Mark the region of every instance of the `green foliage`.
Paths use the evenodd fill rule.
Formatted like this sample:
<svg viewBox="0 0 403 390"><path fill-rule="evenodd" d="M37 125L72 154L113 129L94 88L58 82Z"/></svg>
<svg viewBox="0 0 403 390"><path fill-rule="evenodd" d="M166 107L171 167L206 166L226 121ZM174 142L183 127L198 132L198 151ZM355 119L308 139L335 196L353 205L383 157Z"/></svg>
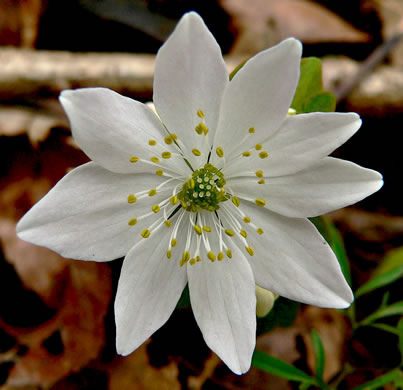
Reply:
<svg viewBox="0 0 403 390"><path fill-rule="evenodd" d="M313 346L315 358L315 371L316 377L319 383L323 383L323 376L325 364L325 355L323 345L320 338L319 334L314 330L312 330L311 335Z"/></svg>
<svg viewBox="0 0 403 390"><path fill-rule="evenodd" d="M299 307L299 303L285 298L280 296L276 301L272 309L265 317L261 318L257 318L257 335L267 332L278 326L285 328L291 326L294 322L298 313Z"/></svg>
<svg viewBox="0 0 403 390"><path fill-rule="evenodd" d="M301 59L301 66L300 79L291 106L293 108L298 112L296 114L314 112L331 112L335 110L336 104L336 100L333 94L327 91L324 91L322 85L322 72L321 59L314 57L310 57Z"/></svg>
<svg viewBox="0 0 403 390"><path fill-rule="evenodd" d="M310 220L315 226L328 243L334 252L340 264L343 274L347 281L351 287L351 276L349 262L345 250L343 241L341 236L339 232L333 223L325 216L310 218Z"/></svg>
<svg viewBox="0 0 403 390"><path fill-rule="evenodd" d="M188 285L186 285L178 302L176 307L180 309L187 308L191 306L189 291Z"/></svg>
<svg viewBox="0 0 403 390"><path fill-rule="evenodd" d="M291 381L295 381L300 382L313 384L316 380L304 372L289 364L283 361L266 354L260 351L255 350L252 359L252 365L264 371L272 374L278 376L285 378Z"/></svg>

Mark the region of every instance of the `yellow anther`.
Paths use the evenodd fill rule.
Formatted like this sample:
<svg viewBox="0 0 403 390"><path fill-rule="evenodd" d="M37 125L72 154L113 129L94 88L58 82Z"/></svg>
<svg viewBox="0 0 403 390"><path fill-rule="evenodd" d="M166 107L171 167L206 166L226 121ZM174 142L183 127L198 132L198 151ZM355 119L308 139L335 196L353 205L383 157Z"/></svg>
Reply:
<svg viewBox="0 0 403 390"><path fill-rule="evenodd" d="M202 119L205 117L204 112L203 111L199 109L197 112L198 117Z"/></svg>
<svg viewBox="0 0 403 390"><path fill-rule="evenodd" d="M265 180L263 179L262 179L258 181L258 184L265 184Z"/></svg>
<svg viewBox="0 0 403 390"><path fill-rule="evenodd" d="M263 229L261 228L257 228L257 230L256 230L259 235L260 233L260 235L264 233Z"/></svg>
<svg viewBox="0 0 403 390"><path fill-rule="evenodd" d="M130 194L127 199L128 203L135 203L137 200L136 196L134 194Z"/></svg>
<svg viewBox="0 0 403 390"><path fill-rule="evenodd" d="M135 163L139 161L140 159L139 157L133 156L130 158L130 162L133 163Z"/></svg>
<svg viewBox="0 0 403 390"><path fill-rule="evenodd" d="M171 158L171 153L167 151L165 152L164 152L161 154L162 158L167 159Z"/></svg>
<svg viewBox="0 0 403 390"><path fill-rule="evenodd" d="M211 232L213 230L208 226L203 226L203 230L207 232Z"/></svg>
<svg viewBox="0 0 403 390"><path fill-rule="evenodd" d="M256 144L255 147L256 150L261 150L262 149L262 145L260 144Z"/></svg>
<svg viewBox="0 0 403 390"><path fill-rule="evenodd" d="M196 263L196 259L195 258L191 258L189 261L190 264L193 265Z"/></svg>
<svg viewBox="0 0 403 390"><path fill-rule="evenodd" d="M182 207L186 209L188 207L187 203L183 200L180 201Z"/></svg>
<svg viewBox="0 0 403 390"><path fill-rule="evenodd" d="M129 226L133 226L137 224L137 219L135 218L133 218L129 220L128 224Z"/></svg>
<svg viewBox="0 0 403 390"><path fill-rule="evenodd" d="M195 187L195 182L193 178L192 177L189 181L189 184L192 189Z"/></svg>
<svg viewBox="0 0 403 390"><path fill-rule="evenodd" d="M167 257L169 260L172 256L172 251L171 250L167 250Z"/></svg>
<svg viewBox="0 0 403 390"><path fill-rule="evenodd" d="M246 215L243 219L244 222L246 223L250 223L251 221L251 219L247 216Z"/></svg>
<svg viewBox="0 0 403 390"><path fill-rule="evenodd" d="M240 205L240 202L238 197L234 196L232 198L232 203L237 207L241 206Z"/></svg>
<svg viewBox="0 0 403 390"><path fill-rule="evenodd" d="M201 260L200 256L196 256L196 261L198 262L202 261Z"/></svg>
<svg viewBox="0 0 403 390"><path fill-rule="evenodd" d="M244 237L245 238L247 238L247 234L245 230L242 229L240 232L240 235Z"/></svg>
<svg viewBox="0 0 403 390"><path fill-rule="evenodd" d="M150 160L155 163L158 163L160 161L159 158L158 158L154 156L153 158L152 156Z"/></svg>
<svg viewBox="0 0 403 390"><path fill-rule="evenodd" d="M171 242L171 246L174 247L177 245L177 240L174 238L172 238Z"/></svg>
<svg viewBox="0 0 403 390"><path fill-rule="evenodd" d="M208 259L212 261L213 263L216 259L216 255L211 251L210 250L207 254Z"/></svg>
<svg viewBox="0 0 403 390"><path fill-rule="evenodd" d="M221 251L220 251L217 256L218 261L220 261L224 259L224 253Z"/></svg>
<svg viewBox="0 0 403 390"><path fill-rule="evenodd" d="M183 266L190 258L190 253L188 251L184 251L182 257L180 265Z"/></svg>
<svg viewBox="0 0 403 390"><path fill-rule="evenodd" d="M289 108L288 111L288 115L296 115L297 111L295 109L291 108Z"/></svg>
<svg viewBox="0 0 403 390"><path fill-rule="evenodd" d="M152 210L154 213L158 213L160 210L160 209L159 205L156 204L152 206Z"/></svg>
<svg viewBox="0 0 403 390"><path fill-rule="evenodd" d="M150 197L156 195L157 194L157 190L155 189L151 189L148 193L148 194Z"/></svg>
<svg viewBox="0 0 403 390"><path fill-rule="evenodd" d="M171 133L170 135L172 139L172 140L176 141L178 138L178 137L175 133Z"/></svg>
<svg viewBox="0 0 403 390"><path fill-rule="evenodd" d="M250 128L249 129L249 133L251 134L255 133L255 129L256 128L252 127Z"/></svg>
<svg viewBox="0 0 403 390"><path fill-rule="evenodd" d="M171 136L167 135L169 136L166 136L164 140L165 140L165 143L169 145L172 144L172 140Z"/></svg>
<svg viewBox="0 0 403 390"><path fill-rule="evenodd" d="M203 129L202 125L204 124L200 123L195 127L195 132L196 130L197 134L201 135L203 133Z"/></svg>
<svg viewBox="0 0 403 390"><path fill-rule="evenodd" d="M155 173L156 175L161 176L163 175L163 170L161 169L157 169Z"/></svg>
<svg viewBox="0 0 403 390"><path fill-rule="evenodd" d="M263 159L268 157L268 153L265 151L263 151L259 153L260 158L261 158Z"/></svg>
<svg viewBox="0 0 403 390"><path fill-rule="evenodd" d="M228 250L227 248L226 253L228 257L228 258L232 258L232 252L229 248Z"/></svg>
<svg viewBox="0 0 403 390"><path fill-rule="evenodd" d="M198 149L194 148L193 150L192 148L192 153L196 156L200 156L201 154L201 153Z"/></svg>
<svg viewBox="0 0 403 390"><path fill-rule="evenodd" d="M252 156L250 155L252 154L248 151L246 151L241 154L246 157Z"/></svg>
<svg viewBox="0 0 403 390"><path fill-rule="evenodd" d="M144 229L141 234L141 235L143 238L147 238L149 237L151 233L150 230L146 229Z"/></svg>
<svg viewBox="0 0 403 390"><path fill-rule="evenodd" d="M171 227L172 225L171 221L167 220L165 220L165 224L167 227Z"/></svg>
<svg viewBox="0 0 403 390"><path fill-rule="evenodd" d="M236 234L230 229L225 229L225 233L229 236L232 237Z"/></svg>
<svg viewBox="0 0 403 390"><path fill-rule="evenodd" d="M221 147L217 147L216 152L217 156L221 158L224 156L224 151Z"/></svg>
<svg viewBox="0 0 403 390"><path fill-rule="evenodd" d="M155 146L157 144L156 140L150 139L148 143L149 143L150 146Z"/></svg>
<svg viewBox="0 0 403 390"><path fill-rule="evenodd" d="M260 178L264 177L264 172L261 170L259 170L255 172L256 176Z"/></svg>
<svg viewBox="0 0 403 390"><path fill-rule="evenodd" d="M178 203L178 199L176 195L175 195L171 197L170 200L171 205L176 205Z"/></svg>
<svg viewBox="0 0 403 390"><path fill-rule="evenodd" d="M264 207L266 205L266 201L263 199L259 198L255 200L256 205L262 207Z"/></svg>
<svg viewBox="0 0 403 390"><path fill-rule="evenodd" d="M245 248L247 252L248 252L250 256L253 256L254 254L254 249L250 246L246 246Z"/></svg>
<svg viewBox="0 0 403 390"><path fill-rule="evenodd" d="M202 230L200 226L199 225L195 225L194 228L195 232L199 235L202 235Z"/></svg>

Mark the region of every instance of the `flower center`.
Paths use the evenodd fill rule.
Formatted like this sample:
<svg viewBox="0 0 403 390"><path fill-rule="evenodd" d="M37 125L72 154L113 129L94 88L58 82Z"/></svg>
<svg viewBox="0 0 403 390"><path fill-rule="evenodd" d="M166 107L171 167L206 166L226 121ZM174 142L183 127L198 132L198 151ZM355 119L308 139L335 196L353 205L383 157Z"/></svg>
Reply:
<svg viewBox="0 0 403 390"><path fill-rule="evenodd" d="M209 163L206 163L204 167L193 172L192 177L183 184L181 191L177 195L182 205L187 211L196 212L202 209L210 211L216 211L219 207L219 203L227 200L231 197L226 192L223 187L226 183L223 175L216 167Z"/></svg>

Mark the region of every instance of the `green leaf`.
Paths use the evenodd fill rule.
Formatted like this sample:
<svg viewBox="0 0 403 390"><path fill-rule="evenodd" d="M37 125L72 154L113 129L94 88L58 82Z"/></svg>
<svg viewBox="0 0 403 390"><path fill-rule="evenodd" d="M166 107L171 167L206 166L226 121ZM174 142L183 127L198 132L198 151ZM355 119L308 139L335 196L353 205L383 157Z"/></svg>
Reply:
<svg viewBox="0 0 403 390"><path fill-rule="evenodd" d="M295 109L297 113L301 113L305 112L305 105L311 96L313 96L322 91L322 80L321 59L314 57L310 57L301 59L301 69L299 82L292 102L291 107Z"/></svg>
<svg viewBox="0 0 403 390"><path fill-rule="evenodd" d="M316 377L321 384L323 381L323 375L325 363L325 355L323 345L320 338L319 334L314 330L312 330L311 334L314 352L315 358L315 371Z"/></svg>
<svg viewBox="0 0 403 390"><path fill-rule="evenodd" d="M381 388L383 386L388 383L401 381L403 377L403 373L401 370L397 369L392 371L391 371L371 381L359 386L353 388L352 390L373 390Z"/></svg>
<svg viewBox="0 0 403 390"><path fill-rule="evenodd" d="M252 359L252 365L266 372L268 372L274 375L282 377L292 381L303 382L309 382L313 384L317 381L316 380L304 372L289 364L283 361L266 354L260 351L255 350Z"/></svg>
<svg viewBox="0 0 403 390"><path fill-rule="evenodd" d="M188 285L186 285L178 302L176 308L183 309L183 308L187 308L191 306L190 298Z"/></svg>
<svg viewBox="0 0 403 390"><path fill-rule="evenodd" d="M320 217L310 218L310 220L315 226L328 243L334 252L338 260L342 270L344 276L351 288L352 283L349 262L345 250L343 241L341 236L338 230L335 226L327 217L322 216Z"/></svg>
<svg viewBox="0 0 403 390"><path fill-rule="evenodd" d="M369 325L373 322L381 318L397 315L403 315L403 301L400 301L386 307L382 307L372 314L367 317L358 324L358 325L362 326Z"/></svg>
<svg viewBox="0 0 403 390"><path fill-rule="evenodd" d="M380 264L376 269L374 273L374 275L379 275L387 272L399 266L403 266L403 247L402 247L389 251L383 259Z"/></svg>
<svg viewBox="0 0 403 390"><path fill-rule="evenodd" d="M261 318L257 318L257 335L267 332L278 326L285 328L291 326L294 322L298 313L299 307L299 303L296 302L283 297L276 298L276 300L274 305L272 309L265 317Z"/></svg>
<svg viewBox="0 0 403 390"><path fill-rule="evenodd" d="M355 297L358 298L358 297L376 289L387 285L397 280L403 276L403 264L394 268L389 271L379 274L375 277L371 279L359 288L357 290L355 293Z"/></svg>
<svg viewBox="0 0 403 390"><path fill-rule="evenodd" d="M312 96L311 96L304 106L304 113L319 112L334 112L336 108L336 98L331 92L327 91L322 91Z"/></svg>

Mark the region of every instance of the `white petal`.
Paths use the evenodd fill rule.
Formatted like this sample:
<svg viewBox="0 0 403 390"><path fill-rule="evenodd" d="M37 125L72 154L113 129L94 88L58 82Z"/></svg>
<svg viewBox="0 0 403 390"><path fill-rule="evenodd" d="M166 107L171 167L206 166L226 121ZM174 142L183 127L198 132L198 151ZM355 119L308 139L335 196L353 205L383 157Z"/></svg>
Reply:
<svg viewBox="0 0 403 390"><path fill-rule="evenodd" d="M248 235L248 244L253 247L255 254L251 257L247 257L254 273L256 284L277 294L297 301L322 307L342 308L348 306L354 299L350 288L345 280L336 257L326 242L313 225L308 220L283 217L248 202L241 202L241 209L251 219L251 223L263 229L264 234L258 234L250 224L242 224Z"/></svg>
<svg viewBox="0 0 403 390"><path fill-rule="evenodd" d="M227 365L235 374L242 374L249 369L255 344L256 330L256 300L254 279L249 265L241 251L235 247L232 260L227 258L213 263L206 259L193 265L187 265L188 273L190 296L193 312L207 344Z"/></svg>
<svg viewBox="0 0 403 390"><path fill-rule="evenodd" d="M116 340L117 353L127 356L137 348L158 329L166 322L175 308L187 281L186 267L179 267L179 262L172 258L168 259L166 255L171 229L162 226L155 237L150 237L142 241L128 253L124 261L121 272L115 302ZM180 235L186 234L187 223L179 231ZM179 250L183 250L183 245L179 244Z"/></svg>
<svg viewBox="0 0 403 390"><path fill-rule="evenodd" d="M262 143L262 151L268 151L269 157L264 159L258 157L259 151L252 149L252 157L243 157L236 159L233 163L227 164L223 170L224 176L254 176L256 171L263 170L265 177L271 177L292 174L308 168L327 156L351 137L360 127L361 121L358 115L353 113L312 113L288 116L278 131L271 137Z"/></svg>
<svg viewBox="0 0 403 390"><path fill-rule="evenodd" d="M214 143L214 150L220 146L224 149L224 155L230 158L238 153L247 150L252 146L266 139L277 130L286 117L298 82L300 67L300 61L302 48L300 42L294 39L287 39L278 45L258 54L247 62L237 73L224 92L218 126ZM214 152L212 158L212 164L216 165L218 159ZM255 131L254 135L248 132L252 127Z"/></svg>
<svg viewBox="0 0 403 390"><path fill-rule="evenodd" d="M144 104L121 95L111 90L103 88L86 88L73 91L67 90L62 92L60 100L69 118L74 138L83 151L96 163L111 171L121 173L140 173L145 172L154 173L159 166L181 174L188 174L189 170L183 158L174 156L168 160L160 158L163 151L178 152L175 144L169 145L165 144L164 139L168 134L157 116ZM139 157L149 162L151 157L158 157L161 161L158 166L140 161L132 164L129 159L134 156ZM156 145L153 146L149 144L150 139L156 141Z"/></svg>
<svg viewBox="0 0 403 390"><path fill-rule="evenodd" d="M222 95L225 87L230 80L222 57L220 48L200 17L200 16L192 12L185 15L180 21L172 34L157 54L154 81L154 94L153 98L157 111L163 122L171 132L176 133L190 152L194 148L199 149L204 155L198 158L189 153L188 158L194 167L200 164L201 158L206 161L211 143L202 143L204 135L198 135L195 130L196 125L202 120L197 116L197 110L202 110L205 115L205 123L209 130L208 137L212 140L215 132Z"/></svg>
<svg viewBox="0 0 403 390"><path fill-rule="evenodd" d="M165 179L156 175L142 174L128 175L112 173L93 163L87 163L71 171L39 202L21 219L17 226L17 230L19 237L26 241L49 248L66 257L84 260L105 261L111 260L125 255L132 246L142 238L141 233L143 229L148 227L159 215L153 215L139 222L134 226L129 226L128 221L132 218L141 216L150 211L152 206L169 197L176 182L170 183L163 187L168 191L158 192L155 196L139 199L136 203L128 204L128 195L157 187Z"/></svg>
<svg viewBox="0 0 403 390"><path fill-rule="evenodd" d="M238 197L253 201L258 198L265 200L267 208L280 214L290 217L302 218L318 216L355 203L377 191L383 184L382 177L378 172L364 168L350 162L329 157L325 157L316 165L293 175L282 176L265 179L265 184L257 184L258 178L246 177L232 178L226 182Z"/></svg>

